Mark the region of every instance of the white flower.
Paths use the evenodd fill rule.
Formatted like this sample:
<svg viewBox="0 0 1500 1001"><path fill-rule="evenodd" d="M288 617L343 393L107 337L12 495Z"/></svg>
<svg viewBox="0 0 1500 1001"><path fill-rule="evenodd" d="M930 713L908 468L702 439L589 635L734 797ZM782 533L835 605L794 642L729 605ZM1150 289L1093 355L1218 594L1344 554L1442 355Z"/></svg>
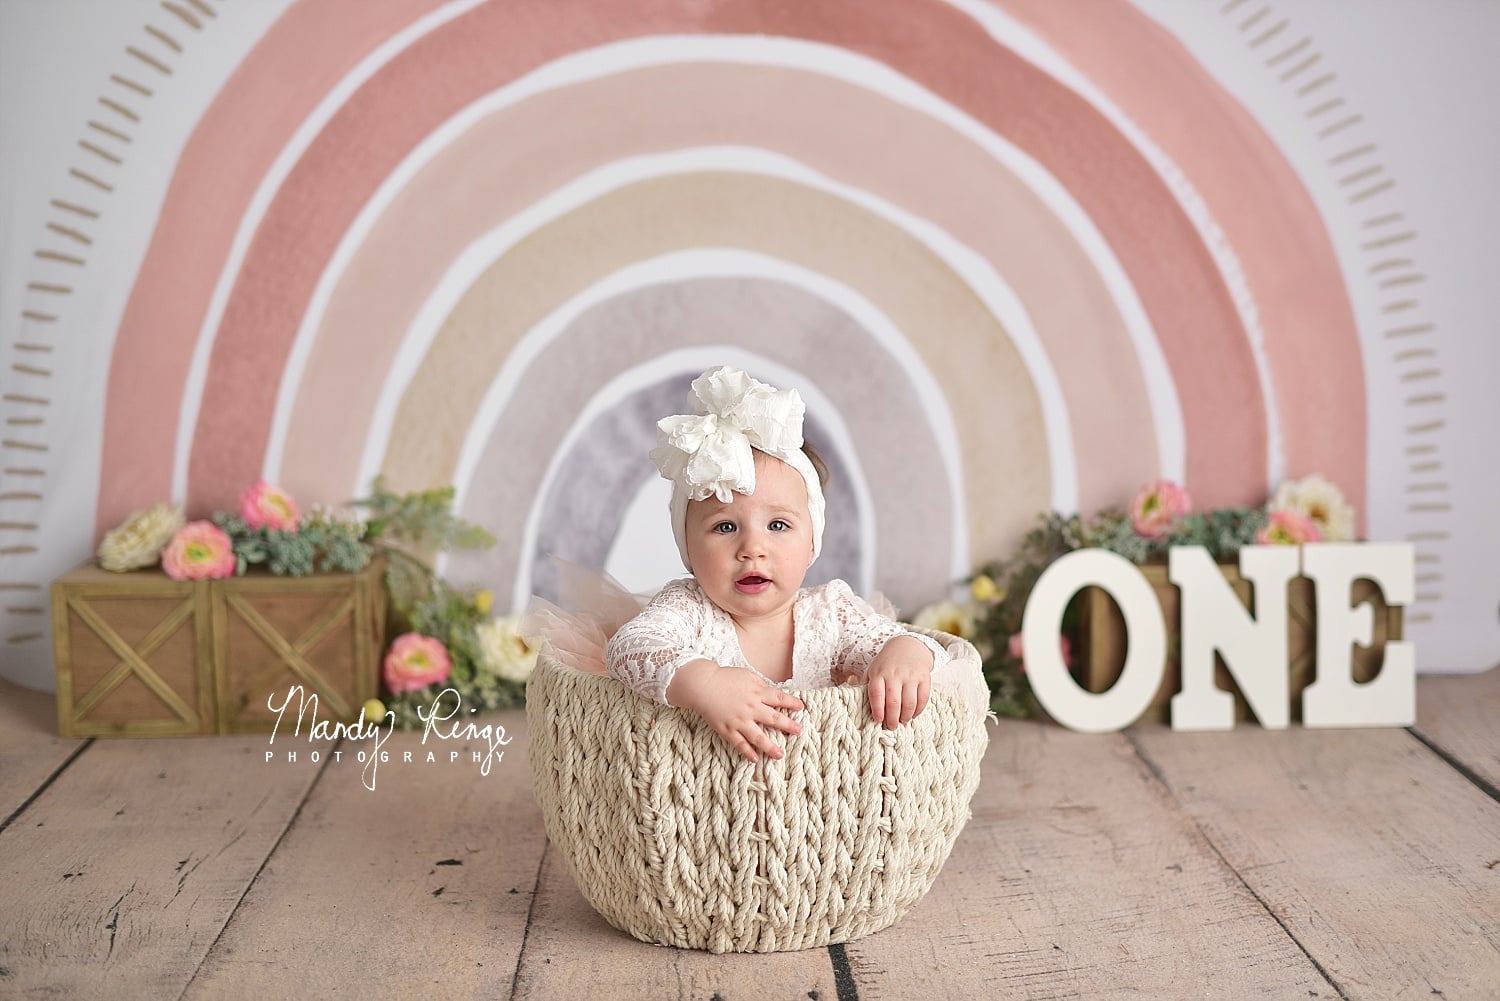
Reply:
<svg viewBox="0 0 1500 1001"><path fill-rule="evenodd" d="M1289 481L1282 484L1267 506L1268 512L1292 511L1310 518L1317 526L1324 541L1352 541L1355 537L1355 510L1346 501L1339 488L1317 473L1299 480Z"/></svg>
<svg viewBox="0 0 1500 1001"><path fill-rule="evenodd" d="M523 637L519 631L520 615L509 615L481 623L476 630L480 646L482 667L490 673L507 680L523 683L529 678L536 664L539 644Z"/></svg>
<svg viewBox="0 0 1500 1001"><path fill-rule="evenodd" d="M157 564L162 551L185 522L184 511L180 505L175 507L160 503L148 510L135 512L121 525L107 534L100 543L97 554L101 567L109 571L124 572Z"/></svg>
<svg viewBox="0 0 1500 1001"><path fill-rule="evenodd" d="M978 606L973 602L960 604L950 601L942 601L927 606L918 612L913 621L914 625L967 639L972 638L977 630Z"/></svg>

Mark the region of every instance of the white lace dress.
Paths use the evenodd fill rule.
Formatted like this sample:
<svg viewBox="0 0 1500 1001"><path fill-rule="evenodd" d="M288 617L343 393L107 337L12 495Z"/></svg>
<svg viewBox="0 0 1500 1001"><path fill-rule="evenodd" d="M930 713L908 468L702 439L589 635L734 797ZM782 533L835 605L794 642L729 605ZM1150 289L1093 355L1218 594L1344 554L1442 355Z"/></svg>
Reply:
<svg viewBox="0 0 1500 1001"><path fill-rule="evenodd" d="M666 691L679 666L702 658L724 666L747 668L773 686L795 689L828 687L851 676L862 682L869 666L884 645L895 636L910 635L933 651L935 672L949 661L949 652L930 638L911 632L892 619L875 611L842 580L800 590L793 605L794 636L791 679L778 683L753 668L741 650L733 620L704 594L697 582L689 578L670 582L645 607L641 613L620 627L606 645L606 671L642 696L667 704Z"/></svg>

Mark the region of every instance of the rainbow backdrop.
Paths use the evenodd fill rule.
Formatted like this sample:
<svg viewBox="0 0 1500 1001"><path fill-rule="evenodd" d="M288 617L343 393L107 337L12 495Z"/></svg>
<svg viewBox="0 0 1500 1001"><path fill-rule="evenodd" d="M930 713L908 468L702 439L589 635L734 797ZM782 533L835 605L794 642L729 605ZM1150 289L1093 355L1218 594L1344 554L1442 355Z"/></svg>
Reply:
<svg viewBox="0 0 1500 1001"><path fill-rule="evenodd" d="M1261 503L1282 478L1319 472L1340 485L1362 516L1368 507L1366 376L1350 295L1322 215L1283 152L1176 38L1126 0L1093 0L1086 17L1050 0L597 1L300 0L274 22L213 97L181 152L112 345L97 480L95 537L152 500L185 497L191 515L230 505L244 485L265 476L304 500L337 504L364 493L380 471L397 490L455 484L461 512L502 540L493 552L449 561L456 578L492 586L502 607L551 586L538 556L549 551L600 567L631 556L619 543L635 500L652 490L654 418L680 410L690 377L721 360L805 392L811 431L838 476L824 571L885 592L910 611L980 561L1005 554L1040 511L1121 505L1148 479L1180 479L1200 506Z"/></svg>

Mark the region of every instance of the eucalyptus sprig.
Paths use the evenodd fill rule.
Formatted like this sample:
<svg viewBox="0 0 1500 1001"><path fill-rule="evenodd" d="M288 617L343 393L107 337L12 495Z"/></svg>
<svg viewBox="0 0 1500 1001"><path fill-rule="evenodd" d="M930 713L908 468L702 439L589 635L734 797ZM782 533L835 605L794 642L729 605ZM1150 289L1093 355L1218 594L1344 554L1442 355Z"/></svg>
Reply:
<svg viewBox="0 0 1500 1001"><path fill-rule="evenodd" d="M397 615L409 620L419 604L431 600L442 585L424 554L458 548L489 548L497 542L488 531L457 516L452 509L455 492L451 486L404 494L396 494L388 489L383 476L377 476L373 483L371 496L354 502L358 506L369 510L365 539L385 553L387 590Z"/></svg>
<svg viewBox="0 0 1500 1001"><path fill-rule="evenodd" d="M451 509L456 490L451 486L398 495L386 488L383 475L374 479L371 496L354 502L358 506L368 508L367 537L370 541L398 545L415 551L444 551L455 548L488 548L497 542L488 531L455 515Z"/></svg>

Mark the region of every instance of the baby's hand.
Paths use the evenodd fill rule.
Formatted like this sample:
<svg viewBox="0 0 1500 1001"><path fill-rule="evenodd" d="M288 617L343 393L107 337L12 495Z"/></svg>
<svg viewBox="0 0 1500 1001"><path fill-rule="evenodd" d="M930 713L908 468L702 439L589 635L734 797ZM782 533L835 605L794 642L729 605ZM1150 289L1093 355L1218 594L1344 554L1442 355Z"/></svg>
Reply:
<svg viewBox="0 0 1500 1001"><path fill-rule="evenodd" d="M803 702L790 693L768 685L750 671L739 668L725 668L706 660L697 660L684 665L676 671L668 690L668 698L672 704L697 711L727 743L751 762L758 761L758 751L779 759L784 754L762 727L774 727L792 735L800 733L800 725L783 712L804 709Z"/></svg>
<svg viewBox="0 0 1500 1001"><path fill-rule="evenodd" d="M934 658L929 648L912 636L897 636L885 644L872 662L866 675L868 700L873 719L889 729L908 722L923 711L928 702Z"/></svg>

